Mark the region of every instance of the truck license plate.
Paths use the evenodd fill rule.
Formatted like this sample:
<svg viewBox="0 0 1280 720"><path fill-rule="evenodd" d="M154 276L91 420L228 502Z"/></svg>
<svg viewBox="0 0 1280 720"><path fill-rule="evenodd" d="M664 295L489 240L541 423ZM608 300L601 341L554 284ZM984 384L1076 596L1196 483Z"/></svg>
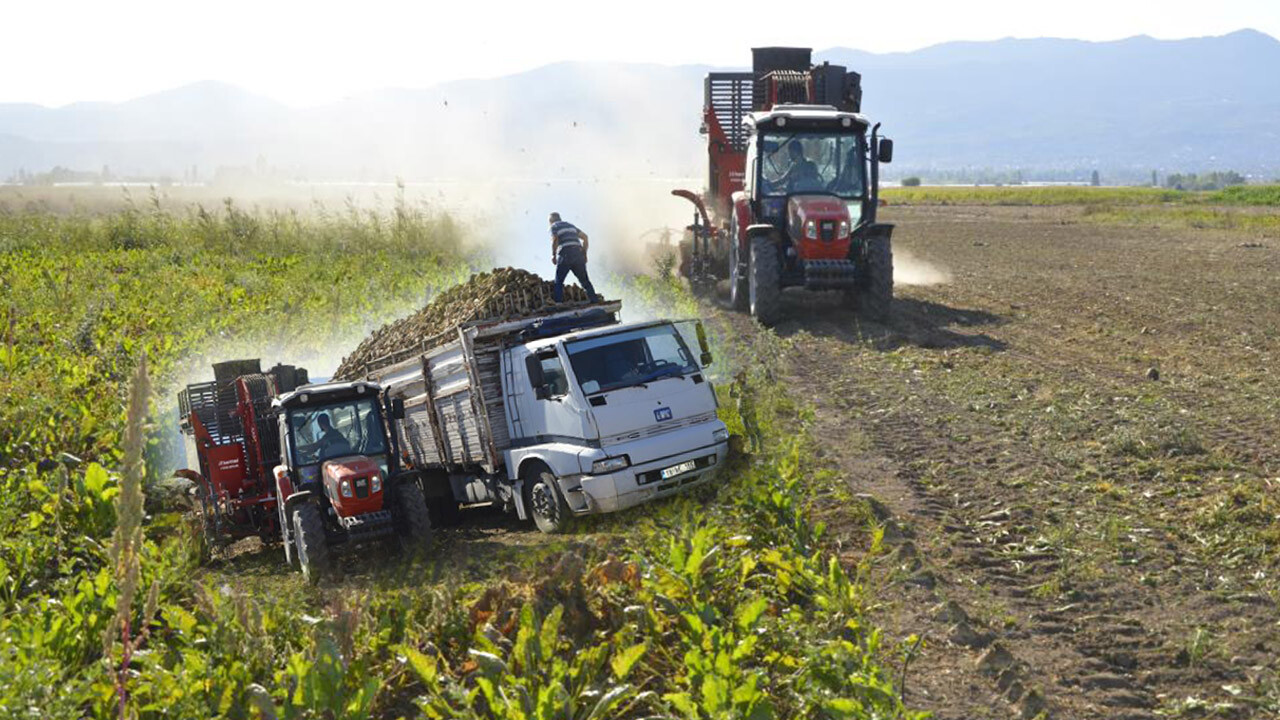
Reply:
<svg viewBox="0 0 1280 720"><path fill-rule="evenodd" d="M661 471L661 477L665 480L692 470L696 469L696 461L690 460L665 469Z"/></svg>

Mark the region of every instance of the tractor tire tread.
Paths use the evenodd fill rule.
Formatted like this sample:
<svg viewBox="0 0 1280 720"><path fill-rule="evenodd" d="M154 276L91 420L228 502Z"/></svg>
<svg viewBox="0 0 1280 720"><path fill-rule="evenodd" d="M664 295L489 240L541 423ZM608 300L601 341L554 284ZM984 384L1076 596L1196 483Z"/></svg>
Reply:
<svg viewBox="0 0 1280 720"><path fill-rule="evenodd" d="M770 325L777 319L780 303L779 265L777 249L768 237L757 235L751 239L749 270L749 280L754 287L750 311L753 317L763 324Z"/></svg>
<svg viewBox="0 0 1280 720"><path fill-rule="evenodd" d="M858 300L859 309L869 318L878 322L884 322L889 319L893 296L893 261L890 240L884 237L868 238L865 254L866 264L865 282L861 285Z"/></svg>
<svg viewBox="0 0 1280 720"><path fill-rule="evenodd" d="M401 532L409 545L425 545L430 542L432 534L432 525L426 501L422 491L416 482L401 482L395 489L397 507L402 519Z"/></svg>
<svg viewBox="0 0 1280 720"><path fill-rule="evenodd" d="M314 503L306 502L295 508L292 513L293 519L295 540L298 546L298 561L305 576L309 583L316 584L329 567L329 550L322 519L319 509Z"/></svg>

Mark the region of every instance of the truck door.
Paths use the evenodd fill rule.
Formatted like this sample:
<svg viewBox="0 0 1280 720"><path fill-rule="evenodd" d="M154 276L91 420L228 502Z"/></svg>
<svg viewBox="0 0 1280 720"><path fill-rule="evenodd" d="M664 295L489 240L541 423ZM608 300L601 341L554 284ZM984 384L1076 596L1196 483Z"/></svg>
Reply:
<svg viewBox="0 0 1280 720"><path fill-rule="evenodd" d="M572 386L563 360L554 345L533 351L524 357L524 373L516 373L516 382L519 395L519 423L512 426L524 437L512 439L541 442L553 442L559 440L573 440L596 439L598 434L590 421L590 415L585 409L581 396Z"/></svg>

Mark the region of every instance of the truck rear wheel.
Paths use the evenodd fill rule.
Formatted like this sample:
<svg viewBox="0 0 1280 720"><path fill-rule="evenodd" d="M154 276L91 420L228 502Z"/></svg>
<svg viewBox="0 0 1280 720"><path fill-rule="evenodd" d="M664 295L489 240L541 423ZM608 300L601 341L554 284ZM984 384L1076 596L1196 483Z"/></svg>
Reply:
<svg viewBox="0 0 1280 720"><path fill-rule="evenodd" d="M858 308L869 318L878 322L886 322L889 318L893 295L893 264L890 238L881 236L873 236L866 240L867 244L865 252L865 271L858 292Z"/></svg>
<svg viewBox="0 0 1280 720"><path fill-rule="evenodd" d="M426 502L421 489L415 481L404 481L395 486L394 495L398 517L398 530L404 544L408 547L421 547L429 543L432 535L432 527Z"/></svg>
<svg viewBox="0 0 1280 720"><path fill-rule="evenodd" d="M771 324L777 317L780 299L778 256L777 249L768 237L757 235L751 239L749 266L749 284L750 314L764 324Z"/></svg>
<svg viewBox="0 0 1280 720"><path fill-rule="evenodd" d="M328 568L329 560L329 551L322 520L319 509L314 502L303 502L292 511L292 520L296 554L304 576L309 583L316 584Z"/></svg>
<svg viewBox="0 0 1280 720"><path fill-rule="evenodd" d="M524 489L526 509L540 531L549 534L556 534L564 531L568 525L570 512L557 486L555 476L546 468L535 468L525 479Z"/></svg>

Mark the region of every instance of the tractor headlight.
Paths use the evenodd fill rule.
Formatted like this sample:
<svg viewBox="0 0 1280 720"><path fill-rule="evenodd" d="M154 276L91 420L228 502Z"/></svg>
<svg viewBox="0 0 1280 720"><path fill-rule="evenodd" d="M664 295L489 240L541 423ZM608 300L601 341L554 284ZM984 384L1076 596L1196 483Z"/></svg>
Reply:
<svg viewBox="0 0 1280 720"><path fill-rule="evenodd" d="M380 473L376 473L372 476L371 483L371 492L376 493L380 492L382 488L382 484L381 477Z"/></svg>
<svg viewBox="0 0 1280 720"><path fill-rule="evenodd" d="M618 471L629 466L629 459L626 455L620 457L608 458L594 462L592 466L592 474L600 474Z"/></svg>
<svg viewBox="0 0 1280 720"><path fill-rule="evenodd" d="M816 240L817 238L817 226L815 220L807 220L804 226L804 234L807 239Z"/></svg>
<svg viewBox="0 0 1280 720"><path fill-rule="evenodd" d="M725 442L729 440L730 434L726 428L718 428L713 431L713 442Z"/></svg>
<svg viewBox="0 0 1280 720"><path fill-rule="evenodd" d="M838 237L843 238L848 236L850 229L849 222L846 220L841 220L838 229Z"/></svg>
<svg viewBox="0 0 1280 720"><path fill-rule="evenodd" d="M342 497L347 498L353 497L353 493L351 485L348 480L342 480L340 483L340 493Z"/></svg>

